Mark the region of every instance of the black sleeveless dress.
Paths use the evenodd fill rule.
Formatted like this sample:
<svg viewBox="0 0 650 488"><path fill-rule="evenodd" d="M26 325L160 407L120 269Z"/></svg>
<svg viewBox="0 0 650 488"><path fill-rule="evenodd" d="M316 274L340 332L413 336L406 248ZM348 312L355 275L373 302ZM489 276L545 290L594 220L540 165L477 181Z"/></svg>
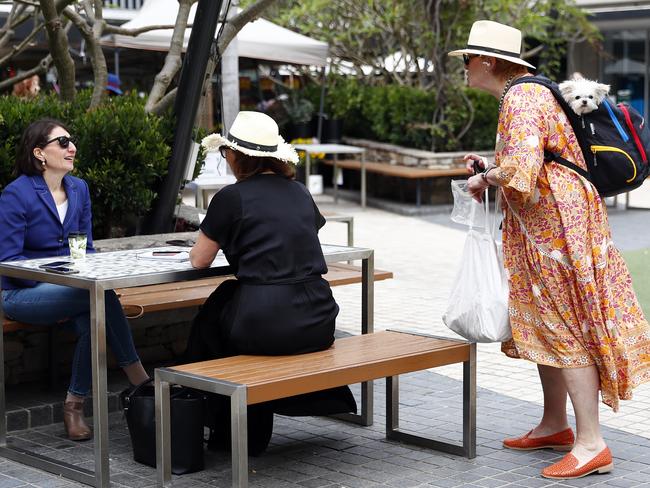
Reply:
<svg viewBox="0 0 650 488"><path fill-rule="evenodd" d="M197 361L242 354L279 355L307 353L328 348L334 341L335 320L339 310L327 281L321 277L327 270L317 233L325 221L304 185L275 174L260 174L223 188L213 198L200 228L205 235L218 243L225 254L237 279L224 282L208 299L194 321L184 361ZM264 410L265 426L256 425L255 431L271 434L267 424L270 411L272 428L272 412L302 415L318 415L356 410L356 405L348 387L324 391L316 395L305 395L259 407L249 413L249 423L256 423L255 413ZM219 434L228 437L227 415L219 415L224 431ZM255 439L251 439L250 452L255 453Z"/></svg>

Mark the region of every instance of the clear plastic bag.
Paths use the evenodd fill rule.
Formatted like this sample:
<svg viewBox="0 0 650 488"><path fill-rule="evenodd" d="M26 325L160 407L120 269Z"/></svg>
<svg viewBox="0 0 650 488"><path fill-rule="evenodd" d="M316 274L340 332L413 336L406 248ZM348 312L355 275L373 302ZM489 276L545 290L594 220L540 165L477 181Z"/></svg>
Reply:
<svg viewBox="0 0 650 488"><path fill-rule="evenodd" d="M486 228L486 214L481 204L475 201L467 190L467 180L452 180L451 185L453 200L453 207L450 219L459 224L466 225L473 228Z"/></svg>
<svg viewBox="0 0 650 488"><path fill-rule="evenodd" d="M496 227L496 214L490 220L489 203L486 190L484 205L479 204L477 214L482 214L487 227L483 230L470 229L465 243L461 265L452 288L447 308L442 321L452 330L472 342L501 342L511 338L508 308L508 284L500 253L495 241ZM497 198L496 207L501 199Z"/></svg>

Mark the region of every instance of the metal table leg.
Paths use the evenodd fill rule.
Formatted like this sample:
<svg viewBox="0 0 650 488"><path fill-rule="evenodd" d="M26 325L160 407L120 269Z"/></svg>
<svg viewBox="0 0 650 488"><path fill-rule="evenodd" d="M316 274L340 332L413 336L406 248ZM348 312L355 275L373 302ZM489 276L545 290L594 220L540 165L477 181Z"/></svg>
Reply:
<svg viewBox="0 0 650 488"><path fill-rule="evenodd" d="M105 340L102 348L98 348L94 339L92 349L93 359L93 384L95 432L95 472L16 447L8 447L7 440L6 405L4 370L4 338L0 335L0 456L30 466L92 486L103 487L109 486L106 409L107 405L106 394ZM95 302L96 295L91 290L91 337L95 336L96 328L102 332L98 336L105 338L104 329L104 300L103 291L100 299ZM102 350L104 380L103 385L103 401L100 399L95 385L99 380L96 369L98 350ZM98 426L102 412L104 416L104 434L102 437L102 429ZM0 303L0 327L4 322L4 317ZM95 320L97 316L101 317L98 325ZM103 446L103 450L98 446Z"/></svg>
<svg viewBox="0 0 650 488"><path fill-rule="evenodd" d="M361 153L361 159L360 157L361 165L361 207L364 208L366 207L366 178L365 157L365 153Z"/></svg>
<svg viewBox="0 0 650 488"><path fill-rule="evenodd" d="M91 333L93 408L94 440L95 468L95 487L108 487L110 483L108 441L108 413L107 390L106 343L105 289L94 285L90 290L90 321Z"/></svg>
<svg viewBox="0 0 650 488"><path fill-rule="evenodd" d="M339 169L337 164L338 160L338 155L334 153L333 177L334 183L333 181L334 191L334 202L338 204L338 181Z"/></svg>
<svg viewBox="0 0 650 488"><path fill-rule="evenodd" d="M157 484L164 487L171 486L171 435L170 386L169 382L161 380L158 371L155 371L155 409L156 443Z"/></svg>
<svg viewBox="0 0 650 488"><path fill-rule="evenodd" d="M7 422L6 421L6 410L5 387L4 356L4 336L3 332L0 336L0 448L4 448L7 444L6 435ZM4 331L4 324L5 318L2 306L2 300L0 300L0 332Z"/></svg>
<svg viewBox="0 0 650 488"><path fill-rule="evenodd" d="M372 251L368 257L362 260L362 334L374 333L374 251ZM348 421L365 426L369 426L373 424L374 418L374 404L373 391L374 393L373 381L369 381L361 383L361 414L354 414L348 413L332 415L332 417Z"/></svg>

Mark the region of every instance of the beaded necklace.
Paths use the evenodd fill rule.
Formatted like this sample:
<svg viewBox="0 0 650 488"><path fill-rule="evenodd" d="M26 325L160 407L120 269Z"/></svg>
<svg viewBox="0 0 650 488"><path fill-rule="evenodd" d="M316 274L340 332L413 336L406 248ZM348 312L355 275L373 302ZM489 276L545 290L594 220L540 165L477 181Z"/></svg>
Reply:
<svg viewBox="0 0 650 488"><path fill-rule="evenodd" d="M514 75L511 75L507 80L504 86L504 88L500 97L499 102L498 109L498 113L500 113L505 96L511 85L514 80Z"/></svg>
<svg viewBox="0 0 650 488"><path fill-rule="evenodd" d="M508 78L504 86L504 87L503 91L499 100L498 111L499 115L500 114L503 102L504 99L507 92L511 86L513 82L516 79L523 77L528 76L528 73L525 74L517 76L513 75Z"/></svg>

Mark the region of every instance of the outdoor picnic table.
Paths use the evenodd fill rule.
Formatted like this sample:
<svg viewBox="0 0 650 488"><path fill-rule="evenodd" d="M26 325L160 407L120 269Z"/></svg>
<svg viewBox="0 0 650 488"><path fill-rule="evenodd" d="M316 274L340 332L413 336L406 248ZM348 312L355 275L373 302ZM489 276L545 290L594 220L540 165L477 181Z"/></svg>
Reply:
<svg viewBox="0 0 650 488"><path fill-rule="evenodd" d="M311 160L311 153L315 153L330 154L334 156L334 201L338 202L338 173L339 169L336 163L339 155L346 155L359 154L361 163L361 207L366 208L366 185L365 148L354 146L338 144L297 144L293 146L296 150L305 152L305 184L309 188L309 180Z"/></svg>
<svg viewBox="0 0 650 488"><path fill-rule="evenodd" d="M0 456L83 483L98 487L110 487L106 347L105 292L112 289L194 280L207 277L229 274L231 270L225 257L220 252L209 268L195 270L188 261L182 262L147 259L137 256L156 248L90 254L82 261L74 265L80 273L65 275L51 273L39 267L51 261L52 257L0 263L0 276L33 280L89 290L90 298L93 400L94 452L95 467L93 471L16 447L7 445L7 428L4 374L4 339L0 334ZM374 275L374 254L372 249L329 245L321 245L327 263L362 259L362 329L364 333L373 331ZM362 403L362 418L372 417L372 402ZM372 384L363 384L365 398L372 398ZM5 320L0 303L0 328ZM174 248L184 252L188 248Z"/></svg>

